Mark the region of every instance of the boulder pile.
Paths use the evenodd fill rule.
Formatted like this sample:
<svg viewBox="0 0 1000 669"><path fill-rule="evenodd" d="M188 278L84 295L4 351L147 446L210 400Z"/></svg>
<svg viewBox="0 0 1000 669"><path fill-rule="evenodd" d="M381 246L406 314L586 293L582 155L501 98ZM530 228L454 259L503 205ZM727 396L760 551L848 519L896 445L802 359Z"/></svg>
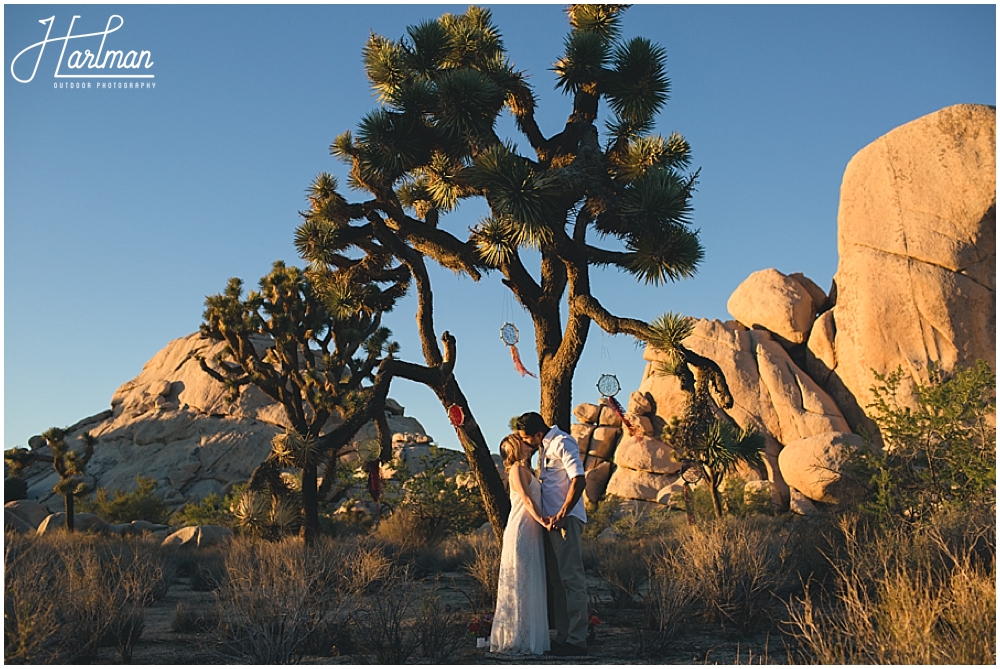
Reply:
<svg viewBox="0 0 1000 669"><path fill-rule="evenodd" d="M765 471L741 471L743 480L767 480L774 505L800 513L812 513L816 503L840 503L856 498L860 488L842 470L849 453L863 443L859 433L874 435L874 446L881 446L876 427L864 412L872 400L873 371L884 375L901 367L907 376L902 399L912 401L912 388L928 381L928 368L933 364L947 371L985 359L995 371L995 234L996 170L995 107L958 104L899 127L859 152L849 163L842 186L838 227L839 266L828 294L802 273L785 274L772 267L753 273L735 290L726 305L734 321L697 320L685 347L720 364L733 396L735 405L724 413L740 427L753 424L766 439ZM647 347L647 366L639 391L651 398L655 424L669 421L683 411L686 399L676 378L656 372L662 354ZM661 482L647 469L607 488L608 492L632 499L651 499L650 490ZM633 446L616 445L634 463ZM663 447L650 442L650 458Z"/></svg>

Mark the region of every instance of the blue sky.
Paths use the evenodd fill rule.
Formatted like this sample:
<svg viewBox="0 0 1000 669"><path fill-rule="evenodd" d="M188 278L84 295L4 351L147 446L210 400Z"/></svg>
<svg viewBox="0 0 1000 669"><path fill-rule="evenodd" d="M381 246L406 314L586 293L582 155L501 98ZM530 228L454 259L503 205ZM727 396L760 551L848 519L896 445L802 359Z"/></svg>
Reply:
<svg viewBox="0 0 1000 669"><path fill-rule="evenodd" d="M277 258L297 264L292 238L308 182L321 170L345 177L344 168L327 153L331 140L375 106L359 55L370 30L397 39L408 25L466 6L412 5L257 6L4 5L4 448L19 445L51 426L65 426L109 407L112 393L169 341L198 330L205 296L221 291L232 275L253 286ZM646 36L666 48L672 92L656 131L678 131L689 140L702 177L693 205L707 255L696 278L659 288L641 286L615 271L594 277L595 294L616 314L651 319L668 309L699 317L727 319L726 300L748 274L772 266L786 273L801 271L827 289L837 268L836 223L840 182L846 164L857 151L894 127L956 103L996 104L996 7L992 5L685 6L640 4L624 14L624 34ZM538 407L538 381L517 376L497 333L510 307L497 274L476 283L435 270L438 330L449 329L459 340L458 378L493 448L506 433L509 417ZM109 47L151 51L156 89L54 89L60 43L48 45L32 82L19 84L10 74L13 57L46 34L39 20L55 15L51 37L64 36L74 14L74 34L103 31L112 13L125 19L121 29L107 38ZM489 5L515 66L528 72L540 102L539 123L546 134L558 133L569 110L569 99L555 91L551 65L560 55L568 25L561 5ZM616 373L626 394L637 387L644 369L640 348L622 336L603 339L595 327L575 378L574 402L597 401L595 383L602 372ZM399 381L391 392L443 447L459 448L437 399L427 388ZM414 301L407 299L387 318L406 359L423 362L413 326ZM447 228L459 234L479 219L484 209L469 203L447 219ZM515 310L526 366L537 369L529 317ZM18 78L27 78L37 53L17 61Z"/></svg>

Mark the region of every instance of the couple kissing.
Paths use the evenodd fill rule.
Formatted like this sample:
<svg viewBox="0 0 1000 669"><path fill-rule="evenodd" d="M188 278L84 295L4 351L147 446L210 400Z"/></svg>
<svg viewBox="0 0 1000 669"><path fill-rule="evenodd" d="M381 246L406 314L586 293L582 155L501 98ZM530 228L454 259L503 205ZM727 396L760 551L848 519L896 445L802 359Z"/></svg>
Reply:
<svg viewBox="0 0 1000 669"><path fill-rule="evenodd" d="M588 601L581 549L581 535L587 519L582 498L585 483L583 463L576 440L556 426L549 427L537 412L521 414L516 423L516 433L506 437L499 446L510 486L511 509L503 539L496 606L490 642L490 652L521 655L585 656L588 625ZM536 450L539 454L537 470L532 469L530 462ZM550 611L557 636L550 641Z"/></svg>

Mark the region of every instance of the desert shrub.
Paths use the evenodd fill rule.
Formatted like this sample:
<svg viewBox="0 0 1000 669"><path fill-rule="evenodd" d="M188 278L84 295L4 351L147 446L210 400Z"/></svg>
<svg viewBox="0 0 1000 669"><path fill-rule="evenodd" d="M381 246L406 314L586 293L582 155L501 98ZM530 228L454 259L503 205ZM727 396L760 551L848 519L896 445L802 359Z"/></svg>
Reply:
<svg viewBox="0 0 1000 669"><path fill-rule="evenodd" d="M865 507L884 522L893 523L899 519L920 520L928 517L941 507L950 505L964 510L995 501L996 464L995 397L996 377L986 362L980 360L971 368L957 370L949 376L933 365L928 371L931 382L914 388L915 407L908 406L901 398L904 375L901 368L887 375L875 374L874 400L867 410L878 426L886 447L883 452L873 448L863 450L854 457L854 475L867 481L872 494Z"/></svg>
<svg viewBox="0 0 1000 669"><path fill-rule="evenodd" d="M135 520L145 520L153 523L164 524L169 520L170 510L155 493L156 483L155 478L140 476L135 477L136 489L127 492L117 488L110 494L106 488L98 488L93 497L79 500L78 511L93 513L110 523L126 523Z"/></svg>
<svg viewBox="0 0 1000 669"><path fill-rule="evenodd" d="M473 530L487 520L479 491L471 482L470 476L461 472L450 476L448 472L462 458L462 454L438 448L432 445L428 454L420 456L422 470L411 476L404 464L397 464L397 476L401 483L395 506L397 510L393 517L400 516L395 522L391 518L380 523L379 533L390 533L398 541L404 531L408 537L407 545L411 548L435 545L448 536Z"/></svg>
<svg viewBox="0 0 1000 669"><path fill-rule="evenodd" d="M173 514L170 519L171 524L181 526L217 525L233 528L235 524L235 519L232 512L232 506L241 496L246 487L246 483L233 487L232 492L224 497L212 492L197 502L190 502Z"/></svg>
<svg viewBox="0 0 1000 669"><path fill-rule="evenodd" d="M742 633L749 633L773 613L775 604L781 604L774 594L787 588L794 579L788 560L787 536L775 531L776 524L763 518L725 518L670 540L661 551L658 568L694 589L704 615L726 627L733 627Z"/></svg>
<svg viewBox="0 0 1000 669"><path fill-rule="evenodd" d="M624 539L616 541L596 541L596 573L607 584L612 602L619 609L632 606L635 602L635 598L648 581L648 572L644 567L644 550L635 539Z"/></svg>
<svg viewBox="0 0 1000 669"><path fill-rule="evenodd" d="M171 627L174 632L183 633L203 633L216 630L220 622L217 609L213 606L198 606L182 601L176 605Z"/></svg>
<svg viewBox="0 0 1000 669"><path fill-rule="evenodd" d="M64 661L69 657L68 649L64 648L65 636L60 634L63 624L59 597L62 569L60 556L44 542L10 532L5 535L4 588L5 609L4 624L4 662L10 664L46 664Z"/></svg>
<svg viewBox="0 0 1000 669"><path fill-rule="evenodd" d="M501 552L501 547L493 533L471 535L470 542L474 556L473 560L462 569L473 579L474 588L471 599L476 610L488 612L492 612L495 608L496 604Z"/></svg>
<svg viewBox="0 0 1000 669"><path fill-rule="evenodd" d="M225 658L263 664L282 664L291 662L304 648L309 638L325 620L337 617L343 599L341 590L343 555L327 541L319 541L308 547L295 538L276 542L233 541L226 559L226 577L216 594L220 621L216 637L216 651Z"/></svg>
<svg viewBox="0 0 1000 669"><path fill-rule="evenodd" d="M436 664L447 663L463 645L468 642L466 618L463 613L442 602L440 585L436 582L434 587L420 602L416 622L421 654Z"/></svg>
<svg viewBox="0 0 1000 669"><path fill-rule="evenodd" d="M381 587L383 581L388 578L393 566L393 562L386 554L379 542L366 538L359 538L353 546L345 552L342 561L344 567L340 588L347 592L354 593L360 593Z"/></svg>
<svg viewBox="0 0 1000 669"><path fill-rule="evenodd" d="M970 533L957 547L950 544L934 515L922 528L901 526L867 535L854 518L845 517L840 525L845 548L842 555L831 560L837 576L832 602L826 602L809 587L790 607L790 629L799 646L797 661L813 663L855 664L996 664L996 639L995 528L992 540L992 557L984 563L976 545L984 537Z"/></svg>
<svg viewBox="0 0 1000 669"><path fill-rule="evenodd" d="M404 664L413 656L421 642L420 630L411 616L418 603L416 584L406 570L397 568L377 587L369 591L358 608L352 614L354 637L360 652L370 656L378 664Z"/></svg>
<svg viewBox="0 0 1000 669"><path fill-rule="evenodd" d="M130 661L134 647L144 628L145 612L162 577L162 568L154 553L136 549L134 544L119 540L58 534L8 540L5 552L5 660L12 662L75 662L94 657L100 644L114 646L123 661Z"/></svg>
<svg viewBox="0 0 1000 669"><path fill-rule="evenodd" d="M615 495L608 495L594 504L587 504L586 512L588 521L584 527L583 534L583 539L594 539L602 532L612 524L616 518L616 513L623 500Z"/></svg>
<svg viewBox="0 0 1000 669"><path fill-rule="evenodd" d="M636 632L634 639L634 652L638 658L653 659L663 656L670 650L684 626L695 616L698 597L695 579L686 578L678 569L681 560L673 554L680 549L676 546L668 548L664 545L646 559L648 586L640 599L645 613L645 626Z"/></svg>

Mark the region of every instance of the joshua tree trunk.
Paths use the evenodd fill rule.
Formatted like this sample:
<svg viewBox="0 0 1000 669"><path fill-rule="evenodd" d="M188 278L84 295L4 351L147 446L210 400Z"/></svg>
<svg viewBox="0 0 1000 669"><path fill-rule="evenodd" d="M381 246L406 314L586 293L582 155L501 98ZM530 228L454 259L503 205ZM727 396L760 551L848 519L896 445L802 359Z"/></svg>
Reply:
<svg viewBox="0 0 1000 669"><path fill-rule="evenodd" d="M66 528L68 532L74 532L75 528L74 499L74 493L70 492L65 495Z"/></svg>
<svg viewBox="0 0 1000 669"><path fill-rule="evenodd" d="M714 512L717 519L723 518L723 506L721 500L719 489L721 482L721 476L712 470L708 466L704 465L703 466L707 473L706 480L709 486Z"/></svg>
<svg viewBox="0 0 1000 669"><path fill-rule="evenodd" d="M481 492L485 512L499 542L502 538L510 510L509 498L505 493L504 486L491 456L484 436L468 405L468 401L452 376L440 388L435 388L435 392L445 409L455 404L463 410L464 422L456 431L460 442L464 450L474 479Z"/></svg>
<svg viewBox="0 0 1000 669"><path fill-rule="evenodd" d="M318 517L317 465L315 461L311 461L302 469L302 488L304 511L304 523L302 527L301 536L306 544L312 544L317 533L319 524Z"/></svg>

